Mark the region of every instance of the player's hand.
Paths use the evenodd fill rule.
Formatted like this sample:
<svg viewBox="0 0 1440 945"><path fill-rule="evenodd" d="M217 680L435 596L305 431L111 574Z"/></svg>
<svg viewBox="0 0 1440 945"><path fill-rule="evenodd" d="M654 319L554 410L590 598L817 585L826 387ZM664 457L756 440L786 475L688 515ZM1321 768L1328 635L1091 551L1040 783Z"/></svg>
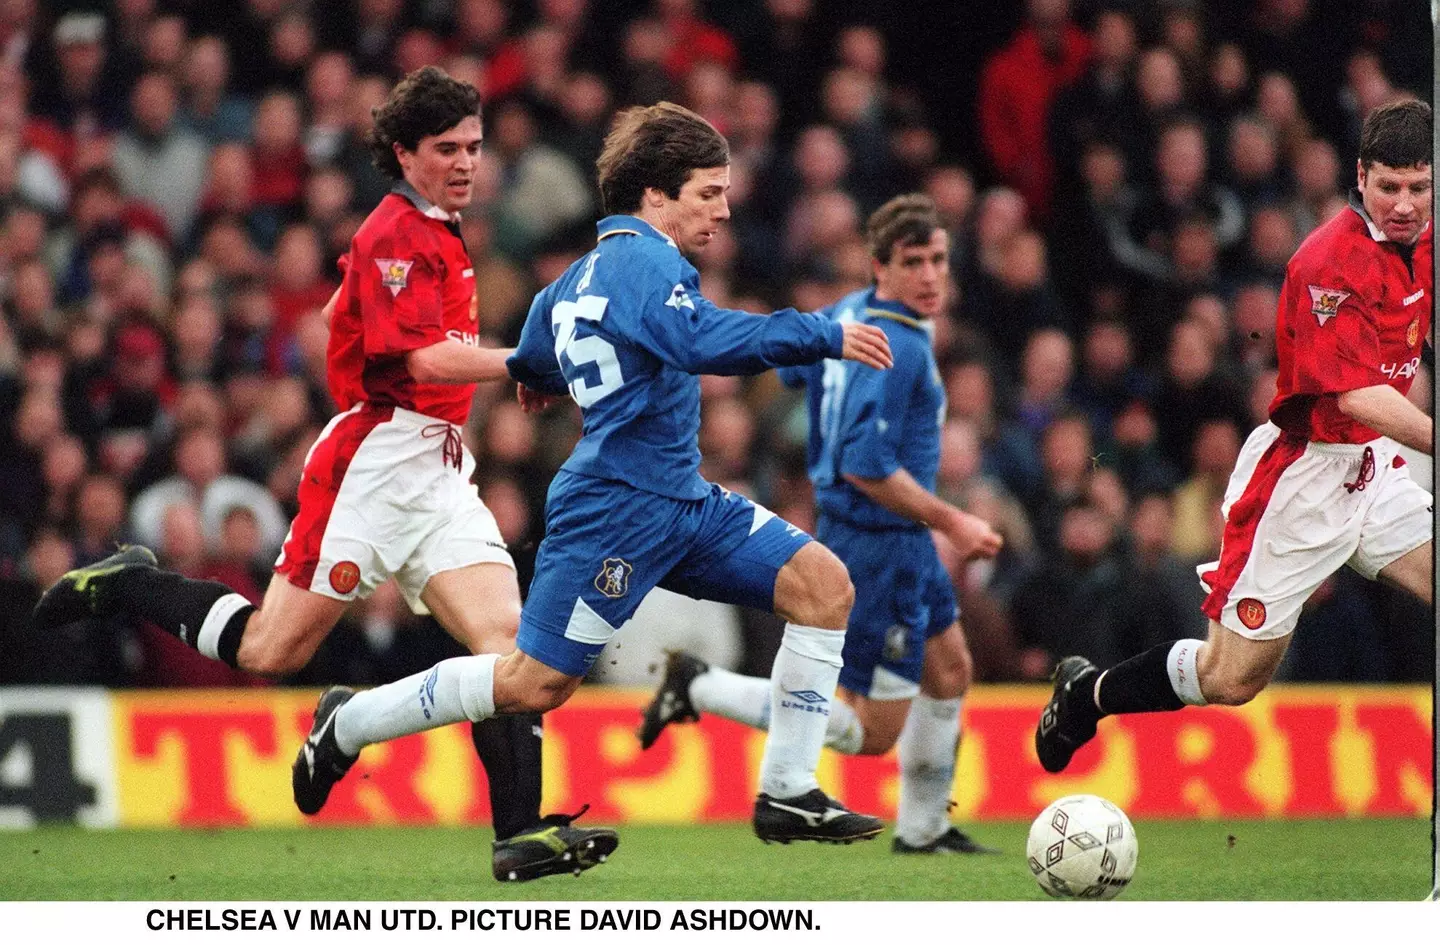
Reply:
<svg viewBox="0 0 1440 945"><path fill-rule="evenodd" d="M887 337L883 330L875 326L856 322L849 322L842 325L844 339L842 353L842 358L859 362L878 369L887 369L894 364Z"/></svg>
<svg viewBox="0 0 1440 945"><path fill-rule="evenodd" d="M517 399L521 406L523 411L527 413L538 413L565 399L563 396L546 394L527 387L520 383L517 387Z"/></svg>
<svg viewBox="0 0 1440 945"><path fill-rule="evenodd" d="M944 533L963 562L979 558L991 559L997 555L1003 546L1003 537L986 521L974 515L956 509L956 513L946 525Z"/></svg>

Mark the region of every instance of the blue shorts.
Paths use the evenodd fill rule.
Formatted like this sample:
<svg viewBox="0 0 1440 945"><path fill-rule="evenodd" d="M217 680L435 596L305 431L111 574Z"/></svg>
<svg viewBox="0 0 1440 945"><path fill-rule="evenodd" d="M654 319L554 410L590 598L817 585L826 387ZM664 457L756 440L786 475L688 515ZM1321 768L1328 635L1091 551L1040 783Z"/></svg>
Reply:
<svg viewBox="0 0 1440 945"><path fill-rule="evenodd" d="M927 640L945 631L958 617L958 608L950 576L941 563L929 530L866 530L822 516L817 529L819 539L845 563L857 596L847 628L839 684L852 692L879 700L908 699L918 694Z"/></svg>
<svg viewBox="0 0 1440 945"><path fill-rule="evenodd" d="M562 471L554 478L547 497L545 538L538 549L535 572L521 619L517 643L520 651L570 676L584 676L616 630L627 621L656 585L689 597L773 611L774 585L778 572L811 537L743 496L713 485L706 498L679 501L622 484Z"/></svg>

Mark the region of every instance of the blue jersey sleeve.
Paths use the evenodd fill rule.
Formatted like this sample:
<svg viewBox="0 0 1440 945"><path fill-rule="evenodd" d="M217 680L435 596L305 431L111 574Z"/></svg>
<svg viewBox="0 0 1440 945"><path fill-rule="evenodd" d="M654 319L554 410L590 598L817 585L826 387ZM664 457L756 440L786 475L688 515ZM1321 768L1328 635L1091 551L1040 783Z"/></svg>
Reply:
<svg viewBox="0 0 1440 945"><path fill-rule="evenodd" d="M896 345L894 367L883 371L857 364L850 380L841 423L838 467L841 474L868 479L884 479L903 467L901 457L906 416L917 379L917 367L924 361Z"/></svg>
<svg viewBox="0 0 1440 945"><path fill-rule="evenodd" d="M828 357L839 358L843 347L843 329L825 316L785 309L768 316L721 308L699 294L697 282L676 256L674 266L652 254L636 253L639 271L633 289L642 296L636 300L637 318L628 321L621 329L635 342L672 367L690 374L740 375L758 373L781 366L810 364Z"/></svg>
<svg viewBox="0 0 1440 945"><path fill-rule="evenodd" d="M554 336L550 324L550 292L546 290L538 294L533 301L522 330L521 337L515 351L506 361L507 370L513 379L531 389L544 394L563 395L568 393L568 387L555 352Z"/></svg>

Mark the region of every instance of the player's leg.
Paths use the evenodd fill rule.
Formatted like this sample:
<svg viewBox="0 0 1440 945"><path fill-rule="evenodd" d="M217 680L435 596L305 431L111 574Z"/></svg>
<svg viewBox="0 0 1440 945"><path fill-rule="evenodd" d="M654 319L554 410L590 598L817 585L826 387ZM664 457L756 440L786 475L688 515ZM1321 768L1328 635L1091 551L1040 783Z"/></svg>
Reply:
<svg viewBox="0 0 1440 945"><path fill-rule="evenodd" d="M761 766L761 793L757 799L755 829L762 839L786 842L797 839L845 842L873 837L884 828L877 819L850 812L820 791L814 772L826 735L827 719L833 713L846 625L855 593L844 565L834 554L797 529L743 497L715 487L700 511L702 518L693 543L660 586L694 597L771 610L788 621L771 675L769 732Z"/></svg>
<svg viewBox="0 0 1440 945"><path fill-rule="evenodd" d="M913 701L898 740L898 763L900 771L900 793L893 850L898 853L993 853L998 851L980 844L949 821L949 808L961 738L962 701L973 679L973 662L960 622L954 622L926 642L921 691Z"/></svg>
<svg viewBox="0 0 1440 945"><path fill-rule="evenodd" d="M576 815L541 816L542 766L542 715L538 713L499 714L471 725L472 741L487 776L495 837L492 854L492 873L500 881L526 880L556 873L588 868L606 860L619 844L615 831L604 828L580 828L572 825ZM493 561L434 573L425 584L421 600L446 630L474 653L508 653L514 651L521 610L519 591L513 567Z"/></svg>
<svg viewBox="0 0 1440 945"><path fill-rule="evenodd" d="M47 628L98 615L118 614L153 623L204 655L258 675L279 677L304 667L349 603L296 587L281 575L274 575L259 608L220 582L192 579L157 567L153 554L141 546L131 546L95 564L69 572L40 599L35 612L36 627Z"/></svg>
<svg viewBox="0 0 1440 945"><path fill-rule="evenodd" d="M1433 551L1431 540L1408 552L1378 571L1378 579L1407 591L1427 605L1433 604L1433 589L1434 575L1432 555Z"/></svg>
<svg viewBox="0 0 1440 945"><path fill-rule="evenodd" d="M769 677L751 677L713 666L687 653L673 652L667 655L660 684L655 695L643 711L641 724L637 733L643 751L651 747L668 725L696 722L704 711L764 731L769 729L772 685ZM865 731L845 696L841 686L841 699L833 702L826 726L824 746L844 754L861 754Z"/></svg>

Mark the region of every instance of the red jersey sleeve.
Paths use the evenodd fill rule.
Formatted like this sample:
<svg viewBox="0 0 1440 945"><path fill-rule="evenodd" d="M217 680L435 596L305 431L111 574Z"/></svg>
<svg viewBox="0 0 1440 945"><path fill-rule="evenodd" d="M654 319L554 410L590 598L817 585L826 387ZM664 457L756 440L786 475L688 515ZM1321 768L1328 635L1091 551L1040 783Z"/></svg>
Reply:
<svg viewBox="0 0 1440 945"><path fill-rule="evenodd" d="M1291 357L1291 392L1298 394L1334 394L1390 382L1380 369L1383 359L1377 323L1362 280L1348 278L1334 269L1320 270L1294 270L1288 273L1283 293L1281 331L1287 335Z"/></svg>
<svg viewBox="0 0 1440 945"><path fill-rule="evenodd" d="M364 349L367 358L399 355L444 341L442 297L443 263L431 240L411 230L388 240L377 240L372 254L366 259L352 252L346 279L354 282L361 303Z"/></svg>

